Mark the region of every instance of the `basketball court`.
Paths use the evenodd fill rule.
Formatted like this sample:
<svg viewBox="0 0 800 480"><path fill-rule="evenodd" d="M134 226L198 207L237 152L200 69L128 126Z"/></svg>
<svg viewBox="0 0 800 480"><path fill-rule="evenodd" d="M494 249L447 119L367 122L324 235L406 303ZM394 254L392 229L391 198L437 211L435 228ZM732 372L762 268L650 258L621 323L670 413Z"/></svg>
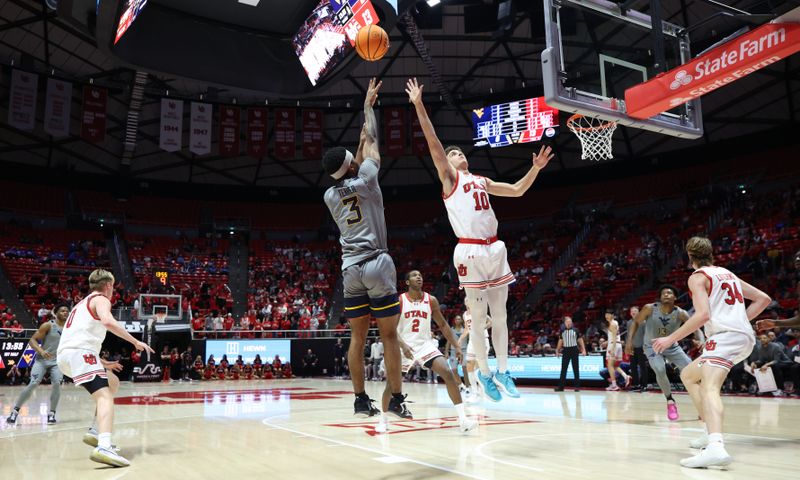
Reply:
<svg viewBox="0 0 800 480"><path fill-rule="evenodd" d="M14 428L0 423L0 472L4 478L26 478L35 465L37 478L211 478L222 474L227 478L267 475L273 478L477 478L481 479L580 478L612 479L637 478L650 471L661 479L782 478L795 467L799 442L793 428L800 419L797 399L725 397L726 444L736 461L727 472L711 470L696 471L679 467L678 460L692 454L686 443L700 431L692 418L694 410L687 395L677 397L682 417L678 422L667 422L661 393L618 393L589 390L556 394L546 388L521 388L522 398L468 406L468 413L481 419L478 432L465 435L458 432L455 414L443 385L405 383L415 420L393 422L389 435L375 435L374 420L353 419L351 386L348 380L301 379L265 382L216 382L165 384L122 384L116 403L115 440L133 464L121 472L89 461L90 447L80 441L92 413L83 388L64 386L57 425L46 425L48 387L37 388ZM0 401L0 414L6 417L19 387L4 389ZM375 399L384 384L368 381L367 392Z"/></svg>

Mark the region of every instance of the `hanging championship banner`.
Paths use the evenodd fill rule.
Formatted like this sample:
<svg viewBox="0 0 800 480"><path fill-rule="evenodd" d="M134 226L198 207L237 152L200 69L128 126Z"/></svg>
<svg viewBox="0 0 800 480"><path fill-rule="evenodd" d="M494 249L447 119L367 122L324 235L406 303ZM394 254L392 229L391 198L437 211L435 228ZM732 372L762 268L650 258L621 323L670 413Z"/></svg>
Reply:
<svg viewBox="0 0 800 480"><path fill-rule="evenodd" d="M429 148L415 110L412 111L411 134L411 146L412 154L416 156L429 156ZM430 117L430 109L426 106L426 110Z"/></svg>
<svg viewBox="0 0 800 480"><path fill-rule="evenodd" d="M239 155L240 151L240 108L233 106L222 106L220 109L219 132L219 155L227 157L234 157Z"/></svg>
<svg viewBox="0 0 800 480"><path fill-rule="evenodd" d="M38 79L38 75L15 69L12 70L10 92L8 115L8 124L21 130L33 130L35 123L35 113L37 97Z"/></svg>
<svg viewBox="0 0 800 480"><path fill-rule="evenodd" d="M47 85L46 101L44 119L44 131L55 137L64 137L69 135L72 92L72 83L53 78L49 78Z"/></svg>
<svg viewBox="0 0 800 480"><path fill-rule="evenodd" d="M189 148L190 152L199 155L210 154L211 148L212 113L214 108L210 104L195 102L191 102L190 130L190 137Z"/></svg>
<svg viewBox="0 0 800 480"><path fill-rule="evenodd" d="M323 114L321 110L304 110L302 127L303 131L303 158L307 160L320 160L322 157L322 136Z"/></svg>
<svg viewBox="0 0 800 480"><path fill-rule="evenodd" d="M161 122L159 146L162 149L169 152L175 152L181 150L182 138L183 101L167 98L162 98L161 103Z"/></svg>
<svg viewBox="0 0 800 480"><path fill-rule="evenodd" d="M405 151L405 140L406 136L405 123L405 107L393 107L384 109L384 134L387 155L395 158L401 156Z"/></svg>
<svg viewBox="0 0 800 480"><path fill-rule="evenodd" d="M294 159L296 146L295 134L296 124L296 112L294 108L279 108L275 110L275 157L281 159Z"/></svg>
<svg viewBox="0 0 800 480"><path fill-rule="evenodd" d="M101 142L105 139L106 129L106 121L107 89L93 86L85 86L83 92L83 104L81 120L81 136L86 142L97 143Z"/></svg>
<svg viewBox="0 0 800 480"><path fill-rule="evenodd" d="M265 156L267 149L267 123L268 109L259 107L260 108L248 108L247 138L247 143L246 148L248 157L259 159Z"/></svg>

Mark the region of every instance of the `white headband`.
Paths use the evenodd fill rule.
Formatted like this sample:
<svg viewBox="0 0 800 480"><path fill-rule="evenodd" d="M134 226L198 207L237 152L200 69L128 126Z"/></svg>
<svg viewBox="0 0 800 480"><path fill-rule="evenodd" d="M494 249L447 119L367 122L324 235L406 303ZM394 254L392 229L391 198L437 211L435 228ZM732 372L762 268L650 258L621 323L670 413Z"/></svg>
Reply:
<svg viewBox="0 0 800 480"><path fill-rule="evenodd" d="M345 150L346 152L345 158L342 164L338 170L331 175L331 177L337 180L344 176L344 175L348 170L354 158L353 154L349 150Z"/></svg>

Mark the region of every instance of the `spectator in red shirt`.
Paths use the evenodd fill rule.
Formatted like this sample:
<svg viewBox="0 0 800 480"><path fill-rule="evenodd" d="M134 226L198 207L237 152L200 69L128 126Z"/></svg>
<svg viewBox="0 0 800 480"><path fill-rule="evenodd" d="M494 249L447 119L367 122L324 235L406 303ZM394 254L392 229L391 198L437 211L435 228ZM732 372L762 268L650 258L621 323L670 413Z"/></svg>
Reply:
<svg viewBox="0 0 800 480"><path fill-rule="evenodd" d="M197 317L193 318L192 323L192 327L194 331L197 338L204 338L205 334L201 332L204 328L204 319L198 315Z"/></svg>
<svg viewBox="0 0 800 480"><path fill-rule="evenodd" d="M224 319L223 322L223 327L225 331L224 338L230 338L231 334L231 331L233 327L234 321L232 314L228 313Z"/></svg>

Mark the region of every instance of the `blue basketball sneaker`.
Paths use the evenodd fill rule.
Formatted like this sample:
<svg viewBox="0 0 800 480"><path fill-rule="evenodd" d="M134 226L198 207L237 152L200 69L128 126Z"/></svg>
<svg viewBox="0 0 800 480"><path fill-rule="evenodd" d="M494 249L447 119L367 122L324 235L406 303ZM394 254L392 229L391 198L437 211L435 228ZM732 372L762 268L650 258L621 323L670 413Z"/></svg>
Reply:
<svg viewBox="0 0 800 480"><path fill-rule="evenodd" d="M501 392L510 397L519 399L520 395L509 372L502 373L498 371L494 376L494 381Z"/></svg>
<svg viewBox="0 0 800 480"><path fill-rule="evenodd" d="M498 402L500 401L502 397L500 392L494 380L494 376L484 376L479 370L477 373L477 377L484 393L491 401Z"/></svg>

